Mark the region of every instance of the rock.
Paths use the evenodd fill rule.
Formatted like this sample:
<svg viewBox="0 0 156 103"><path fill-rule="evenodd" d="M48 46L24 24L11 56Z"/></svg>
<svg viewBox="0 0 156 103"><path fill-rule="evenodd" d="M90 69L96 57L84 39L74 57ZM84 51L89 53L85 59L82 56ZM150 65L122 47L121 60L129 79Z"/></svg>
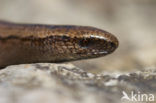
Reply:
<svg viewBox="0 0 156 103"><path fill-rule="evenodd" d="M0 103L81 103L120 103L124 100L124 103L128 103L132 101L124 99L122 101L123 94L128 95L130 99L131 94L135 92L137 99L143 95L141 94L147 94L148 102L151 95L155 96L156 92L156 68L146 70L142 72L130 73L120 73L94 74L86 72L79 68L78 68L71 64L45 64L39 63L37 64L28 64L9 66L4 69L0 70ZM143 98L144 102L146 98Z"/></svg>

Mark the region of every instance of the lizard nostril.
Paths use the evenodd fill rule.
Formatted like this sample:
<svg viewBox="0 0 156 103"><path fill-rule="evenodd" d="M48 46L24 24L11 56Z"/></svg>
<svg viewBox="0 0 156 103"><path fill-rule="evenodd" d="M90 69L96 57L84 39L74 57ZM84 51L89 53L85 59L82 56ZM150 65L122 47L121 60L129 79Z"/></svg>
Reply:
<svg viewBox="0 0 156 103"><path fill-rule="evenodd" d="M112 42L110 44L111 47L116 47L116 44Z"/></svg>

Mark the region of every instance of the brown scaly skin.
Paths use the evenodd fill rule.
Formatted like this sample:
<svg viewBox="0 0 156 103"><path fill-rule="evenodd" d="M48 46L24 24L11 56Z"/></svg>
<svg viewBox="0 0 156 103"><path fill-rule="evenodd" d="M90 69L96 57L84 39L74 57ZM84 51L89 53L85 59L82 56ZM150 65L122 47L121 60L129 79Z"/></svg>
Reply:
<svg viewBox="0 0 156 103"><path fill-rule="evenodd" d="M118 46L118 42L117 38L113 35L103 30L92 27L85 26L63 25L52 25L30 24L18 24L1 21L0 22L0 67L4 67L10 65L19 64L45 62L61 62L93 58L103 56L112 53Z"/></svg>

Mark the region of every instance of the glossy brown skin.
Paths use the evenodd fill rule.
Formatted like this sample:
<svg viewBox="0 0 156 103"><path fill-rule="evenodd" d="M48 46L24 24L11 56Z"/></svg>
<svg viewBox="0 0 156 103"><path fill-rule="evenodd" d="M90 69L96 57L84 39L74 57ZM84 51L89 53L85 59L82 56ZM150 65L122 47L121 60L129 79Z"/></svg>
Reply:
<svg viewBox="0 0 156 103"><path fill-rule="evenodd" d="M103 30L92 27L84 26L62 25L52 25L30 24L17 24L8 22L0 21L0 67L4 67L10 65L19 64L45 62L61 62L77 60L84 59L93 58L103 56L112 53L118 46L118 41L116 37L109 33Z"/></svg>

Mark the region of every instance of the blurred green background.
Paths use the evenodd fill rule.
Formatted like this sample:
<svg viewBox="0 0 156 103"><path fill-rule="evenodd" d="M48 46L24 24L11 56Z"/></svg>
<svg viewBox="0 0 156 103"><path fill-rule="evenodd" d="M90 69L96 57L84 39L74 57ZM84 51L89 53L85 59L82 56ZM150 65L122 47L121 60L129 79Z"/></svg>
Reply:
<svg viewBox="0 0 156 103"><path fill-rule="evenodd" d="M156 0L0 0L0 19L5 20L17 22L32 23L55 24L64 24L83 25L92 26L103 29L112 33L118 37L120 43L119 47L113 54L100 58L89 60L84 60L73 62L72 63L81 68L87 71L95 73L104 72L121 71L125 72L130 71L141 70L145 68L150 68L156 66Z"/></svg>

